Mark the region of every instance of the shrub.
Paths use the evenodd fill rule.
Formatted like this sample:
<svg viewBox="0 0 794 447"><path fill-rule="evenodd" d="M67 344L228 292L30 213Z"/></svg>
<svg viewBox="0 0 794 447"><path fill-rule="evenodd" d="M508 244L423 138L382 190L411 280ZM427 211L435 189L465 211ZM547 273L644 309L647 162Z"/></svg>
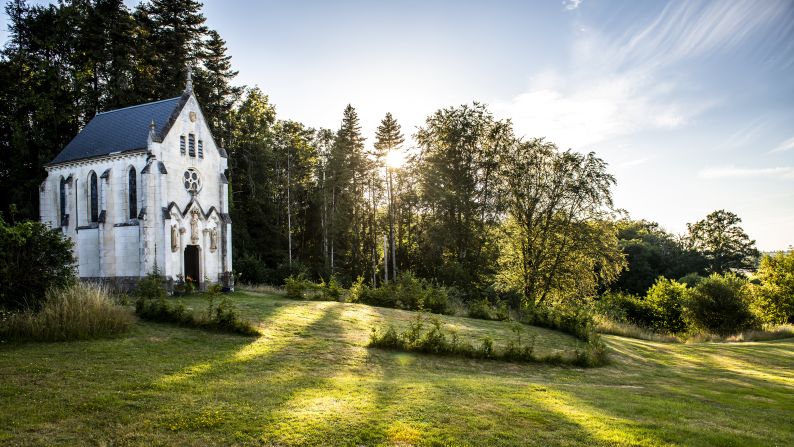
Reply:
<svg viewBox="0 0 794 447"><path fill-rule="evenodd" d="M648 289L645 302L649 307L653 313L653 328L671 333L677 333L685 331L686 325L683 316L683 308L688 286L659 276L653 285Z"/></svg>
<svg viewBox="0 0 794 447"><path fill-rule="evenodd" d="M167 294L163 284L163 279L159 272L159 270L155 267L154 271L149 274L143 279L138 282L135 291L137 297L150 300L155 300L164 299Z"/></svg>
<svg viewBox="0 0 794 447"><path fill-rule="evenodd" d="M761 321L767 324L775 324L794 323L794 251L787 254L783 252L773 256L764 256L761 260L756 276L762 284L751 287L752 297L752 303L751 308Z"/></svg>
<svg viewBox="0 0 794 447"><path fill-rule="evenodd" d="M287 298L296 299L303 299L305 292L311 288L312 284L301 274L296 276L290 276L285 279L285 289Z"/></svg>
<svg viewBox="0 0 794 447"><path fill-rule="evenodd" d="M594 304L594 308L597 313L606 317L611 320L623 323L627 323L647 328L653 328L656 324L656 318L653 307L647 302L639 297L622 292L607 292L601 296L599 300Z"/></svg>
<svg viewBox="0 0 794 447"><path fill-rule="evenodd" d="M716 334L722 336L727 336L744 330L756 328L758 324L750 310L746 296L746 280L730 273L723 276L715 274L703 279L696 287L688 291L685 308L685 317L692 329Z"/></svg>
<svg viewBox="0 0 794 447"><path fill-rule="evenodd" d="M39 310L45 304L47 290L67 288L75 283L75 263L72 252L72 242L57 229L51 229L39 222L26 221L13 226L8 224L0 217L0 306L8 310L21 310L26 309Z"/></svg>
<svg viewBox="0 0 794 447"><path fill-rule="evenodd" d="M696 273L689 273L683 277L678 280L678 282L685 285L690 288L696 286L705 278Z"/></svg>
<svg viewBox="0 0 794 447"><path fill-rule="evenodd" d="M249 284L260 284L267 283L272 281L272 270L268 269L263 261L257 257L250 255L246 255L234 261L234 267L239 276L240 281Z"/></svg>
<svg viewBox="0 0 794 447"><path fill-rule="evenodd" d="M9 314L7 319L0 327L0 339L12 340L61 341L107 337L124 332L133 324L134 318L128 310L113 302L106 288L99 286L82 283L77 283L70 287L62 289L50 289L45 295L44 303L39 311L28 309L22 312Z"/></svg>
<svg viewBox="0 0 794 447"><path fill-rule="evenodd" d="M353 283L350 288L347 298L347 301L353 303L358 303L362 302L362 298L367 292L368 287L364 284L364 280L363 276L359 276Z"/></svg>
<svg viewBox="0 0 794 447"><path fill-rule="evenodd" d="M351 290L350 301L377 306L411 310L428 310L435 313L444 313L447 309L449 298L446 288L431 283L423 279L418 278L410 272L403 272L398 277L396 282L385 284L377 288L368 288L363 283L356 285L354 282L355 291Z"/></svg>
<svg viewBox="0 0 794 447"><path fill-rule="evenodd" d="M332 275L327 283L323 282L320 288L323 300L336 301L340 301L344 290L339 283L334 275Z"/></svg>
<svg viewBox="0 0 794 447"><path fill-rule="evenodd" d="M491 306L487 299L483 298L484 299L472 301L469 305L468 316L471 318L490 320L491 318Z"/></svg>

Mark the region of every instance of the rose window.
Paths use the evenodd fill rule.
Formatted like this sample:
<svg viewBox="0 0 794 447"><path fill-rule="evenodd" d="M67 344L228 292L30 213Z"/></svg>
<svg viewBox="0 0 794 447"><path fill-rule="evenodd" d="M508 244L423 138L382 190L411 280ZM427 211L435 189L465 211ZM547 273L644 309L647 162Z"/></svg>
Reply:
<svg viewBox="0 0 794 447"><path fill-rule="evenodd" d="M200 191L202 185L201 181L201 177L199 173L196 169L192 168L188 168L184 173L183 178L183 182L184 186L188 191L192 193L196 193Z"/></svg>

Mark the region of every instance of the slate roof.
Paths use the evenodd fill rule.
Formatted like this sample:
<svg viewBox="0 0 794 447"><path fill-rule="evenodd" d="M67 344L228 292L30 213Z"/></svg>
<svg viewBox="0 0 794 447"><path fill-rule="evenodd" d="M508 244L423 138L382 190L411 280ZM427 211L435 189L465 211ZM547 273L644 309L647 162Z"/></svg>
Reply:
<svg viewBox="0 0 794 447"><path fill-rule="evenodd" d="M55 164L82 159L95 157L117 152L146 149L149 132L150 124L154 120L157 141L161 141L170 128L189 97L187 94L179 97L118 109L97 114L49 164Z"/></svg>

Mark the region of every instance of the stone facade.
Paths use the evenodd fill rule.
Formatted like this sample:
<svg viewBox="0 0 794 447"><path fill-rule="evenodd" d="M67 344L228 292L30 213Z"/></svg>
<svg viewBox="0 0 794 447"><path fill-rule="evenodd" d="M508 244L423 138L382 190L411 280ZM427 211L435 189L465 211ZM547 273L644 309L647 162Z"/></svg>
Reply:
<svg viewBox="0 0 794 447"><path fill-rule="evenodd" d="M171 283L192 276L205 287L207 281L231 288L232 257L231 252L232 225L228 213L228 185L224 173L227 168L226 152L215 143L196 99L189 84L184 95L172 100L174 107L166 123L149 123L147 140L136 147L110 152L89 147L90 157L74 156L75 150L69 146L54 161L46 166L49 175L40 188L41 221L61 230L73 240L80 279L101 279L112 284L131 284L131 279L143 277L157 268ZM148 119L147 104L105 113L97 124L85 126L94 134L112 132L124 135L126 128L102 129L108 121L117 123L122 115L109 116L115 112L136 117L130 125L140 126L143 118ZM87 147L103 138L88 138ZM134 137L128 145L136 146Z"/></svg>

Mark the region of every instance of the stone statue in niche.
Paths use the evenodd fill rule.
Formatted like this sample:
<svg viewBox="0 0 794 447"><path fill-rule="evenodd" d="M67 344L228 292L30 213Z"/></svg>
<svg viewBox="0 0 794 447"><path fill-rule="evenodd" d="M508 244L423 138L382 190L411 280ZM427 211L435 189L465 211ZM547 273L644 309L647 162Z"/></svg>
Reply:
<svg viewBox="0 0 794 447"><path fill-rule="evenodd" d="M178 242L178 232L177 225L172 225L171 228L171 248L172 252L177 252L179 243Z"/></svg>
<svg viewBox="0 0 794 447"><path fill-rule="evenodd" d="M198 244L199 240L198 222L199 220L199 211L194 209L192 212L191 224L191 243L194 245Z"/></svg>
<svg viewBox="0 0 794 447"><path fill-rule="evenodd" d="M217 250L218 232L217 228L213 227L210 231L210 251L213 253Z"/></svg>

